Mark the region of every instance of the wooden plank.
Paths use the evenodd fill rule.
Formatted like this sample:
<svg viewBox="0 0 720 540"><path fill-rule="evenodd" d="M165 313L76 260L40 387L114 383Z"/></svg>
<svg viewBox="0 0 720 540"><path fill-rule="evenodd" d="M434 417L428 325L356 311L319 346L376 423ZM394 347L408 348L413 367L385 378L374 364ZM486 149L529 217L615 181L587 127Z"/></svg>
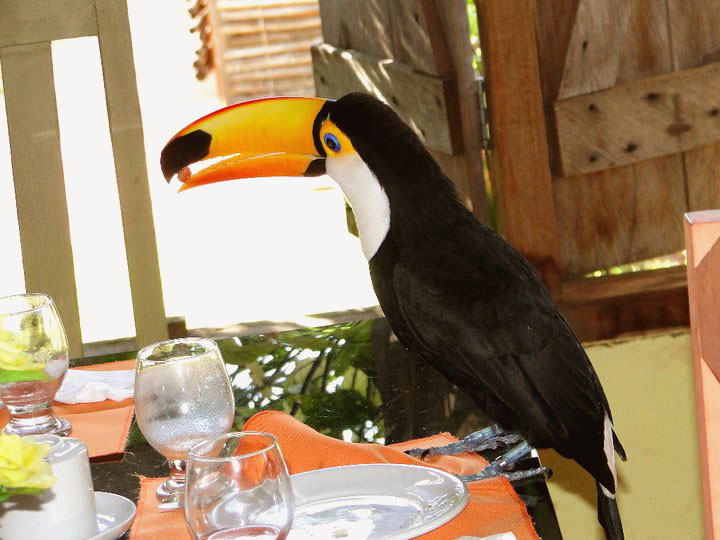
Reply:
<svg viewBox="0 0 720 540"><path fill-rule="evenodd" d="M382 58L389 58L410 66L421 72L434 75L445 75L451 66L447 63L439 64L436 56L441 47L438 47L438 40L444 37L442 33L433 35L432 23L438 23L439 13L445 11L453 12L457 7L458 2L442 2L442 10L435 9L435 0L405 0L401 2L389 2L381 0L367 0L359 3L354 0L320 0L321 17L324 42L341 49L351 49ZM428 9L432 10L432 16L428 16ZM445 33L445 37L452 38Z"/></svg>
<svg viewBox="0 0 720 540"><path fill-rule="evenodd" d="M316 39L309 39L304 42L288 44L282 44L260 47L256 47L244 50L232 49L229 48L222 56L223 61L229 62L254 58L264 58L269 56L286 54L299 53L302 55L309 54L309 50L312 44L316 42Z"/></svg>
<svg viewBox="0 0 720 540"><path fill-rule="evenodd" d="M564 68L558 96L559 99L608 88L615 84L622 50L617 44L623 42L628 27L631 2L624 0L580 0L577 10L564 64Z"/></svg>
<svg viewBox="0 0 720 540"><path fill-rule="evenodd" d="M691 313L693 324L698 328L698 352L720 381L720 312L716 309L720 302L720 210L707 210L709 211L690 212L685 215L686 242L688 251L688 266L687 270L690 289Z"/></svg>
<svg viewBox="0 0 720 540"><path fill-rule="evenodd" d="M61 39L97 35L94 3L87 0L34 0L30 3L26 0L3 0L0 4L0 48L15 45L44 42Z"/></svg>
<svg viewBox="0 0 720 540"><path fill-rule="evenodd" d="M696 393L700 441L706 527L707 538L720 538L720 315L716 307L720 301L720 210L688 213L685 217L685 229L688 259L688 284L693 351L695 366Z"/></svg>
<svg viewBox="0 0 720 540"><path fill-rule="evenodd" d="M720 0L696 0L692 2L692 9L688 9L688 3L681 0L668 0L668 4L673 58L676 69L687 69L714 62L720 62ZM687 151L683 156L683 163L685 168L689 210L698 210L720 208L720 142Z"/></svg>
<svg viewBox="0 0 720 540"><path fill-rule="evenodd" d="M319 0L320 13L323 41L339 49L350 49L363 52L368 55L380 58L393 58L393 47L391 31L391 20L388 2L381 0L364 0L360 3L355 0Z"/></svg>
<svg viewBox="0 0 720 540"><path fill-rule="evenodd" d="M453 76L455 72L447 42L457 37L446 34L444 30L460 30L456 27L445 27L453 13L462 2L443 0L441 7L436 0L405 0L401 2L386 2L390 17L390 33L392 48L392 58L417 70L428 74L449 77ZM469 28L465 36L469 48ZM464 17L467 27L467 12L465 11Z"/></svg>
<svg viewBox="0 0 720 540"><path fill-rule="evenodd" d="M562 285L561 301L566 303L575 304L587 303L599 300L628 296L641 293L655 291L666 291L674 289L680 290L687 287L686 270L684 265L665 269L633 272L623 274L589 278L580 278L564 281Z"/></svg>
<svg viewBox="0 0 720 540"><path fill-rule="evenodd" d="M68 337L71 357L82 357L82 341L61 154L50 43L37 43L28 45L0 48L0 60L8 122L8 127L24 270L26 291L47 293L53 298L57 306Z"/></svg>
<svg viewBox="0 0 720 540"><path fill-rule="evenodd" d="M446 86L451 83L447 79L417 72L408 66L391 60L375 57L359 52L339 49L327 44L312 46L315 85L318 96L336 99L349 92L361 90L374 95L392 106L428 147L450 154L455 154L462 145L461 138L456 126L449 126L446 98Z"/></svg>
<svg viewBox="0 0 720 540"><path fill-rule="evenodd" d="M478 110L477 88L469 50L469 30L465 3L461 1L415 0L392 2L373 0L363 2L320 0L324 42L337 48L355 51L379 58L391 59L419 73L439 76L445 79L443 100L447 111L446 122L453 137L454 155L448 155L446 150L430 145L433 156L456 185L461 197L481 220L487 221L487 202L484 189ZM469 149L465 154L460 154L462 147Z"/></svg>
<svg viewBox="0 0 720 540"><path fill-rule="evenodd" d="M544 100L548 106L546 115L551 114L552 110L551 106L558 97L570 42L575 24L576 17L580 0L535 0L535 13L538 42L538 52Z"/></svg>
<svg viewBox="0 0 720 540"><path fill-rule="evenodd" d="M230 8L224 3L219 3L219 7L222 13L223 21L240 21L254 18L271 19L292 19L310 17L316 17L320 14L317 4L312 4L292 6L288 6L276 9L268 9L261 7L251 7L247 9L236 9Z"/></svg>
<svg viewBox="0 0 720 540"><path fill-rule="evenodd" d="M314 17L298 21L294 21L266 22L260 19L251 20L233 24L229 23L220 28L219 32L228 35L264 34L271 35L278 33L284 33L290 35L294 32L317 34L320 27L320 23L318 18Z"/></svg>
<svg viewBox="0 0 720 540"><path fill-rule="evenodd" d="M223 9L241 11L245 10L266 9L284 8L300 6L317 5L317 0L239 0L222 0Z"/></svg>
<svg viewBox="0 0 720 540"><path fill-rule="evenodd" d="M473 67L469 42L470 34L466 3L461 0L449 2L442 0L424 0L421 4L424 23L433 49L436 66L435 70L440 76L452 77L455 83L447 96L447 103L453 105L448 120L458 125L461 129L463 154L455 156L434 156L457 187L459 194L478 219L485 223L489 222L488 200L485 188L481 125L479 113L480 101L477 74Z"/></svg>
<svg viewBox="0 0 720 540"><path fill-rule="evenodd" d="M564 178L556 177L554 182L563 275L568 277L677 251L683 247L683 233L677 216L686 211L683 160L678 153L604 171ZM625 40L616 46L623 50L617 70L617 83L627 82L636 77L644 78L672 72L666 4L659 2L631 2L629 29L625 34ZM586 21L576 21L585 25L593 23ZM651 28L643 28L643 24L652 24Z"/></svg>
<svg viewBox="0 0 720 540"><path fill-rule="evenodd" d="M543 277L551 290L558 292L560 264L557 229L541 90L533 4L532 0L509 2L502 0L476 0L481 27L480 31L489 91L488 95L491 127L491 174L498 189L499 217L502 232L510 242L526 256Z"/></svg>
<svg viewBox="0 0 720 540"><path fill-rule="evenodd" d="M304 66L295 66L297 67L271 69L260 72L248 72L234 73L227 75L231 83L238 83L264 81L272 79L273 83L285 79L292 79L296 80L312 76L312 69L310 65Z"/></svg>
<svg viewBox="0 0 720 540"><path fill-rule="evenodd" d="M100 52L103 71L106 99L125 240L129 274L135 321L137 345L141 346L167 338L167 326L163 299L155 233L147 174L143 134L126 3L118 0L96 0Z"/></svg>
<svg viewBox="0 0 720 540"><path fill-rule="evenodd" d="M683 249L682 223L674 217L686 212L683 172L679 155L672 155L632 165L576 177L556 178L554 184L563 271L565 277L572 278L600 269L669 254Z"/></svg>
<svg viewBox="0 0 720 540"><path fill-rule="evenodd" d="M559 101L555 105L560 152L563 174L569 176L588 173L683 151L720 141L720 62L705 66L634 81L606 90Z"/></svg>
<svg viewBox="0 0 720 540"><path fill-rule="evenodd" d="M613 338L623 335L644 333L661 328L689 327L687 288L676 288L668 290L646 291L634 295L595 299L581 303L571 303L559 302L558 307L568 321L573 330L582 342Z"/></svg>

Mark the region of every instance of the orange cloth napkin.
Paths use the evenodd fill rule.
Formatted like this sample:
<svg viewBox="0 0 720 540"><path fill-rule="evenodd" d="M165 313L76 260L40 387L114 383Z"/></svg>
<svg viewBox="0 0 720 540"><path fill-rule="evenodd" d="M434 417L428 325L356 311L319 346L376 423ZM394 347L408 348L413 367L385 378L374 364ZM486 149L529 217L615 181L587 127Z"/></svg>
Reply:
<svg viewBox="0 0 720 540"><path fill-rule="evenodd" d="M53 408L56 415L69 420L73 428L70 436L84 441L87 445L90 458L92 462L107 461L118 459L123 455L134 412L134 400L130 398L119 402L108 400L93 403L69 404L53 402ZM127 360L82 367L76 369L105 371L134 369L136 360ZM5 425L8 420L7 408L3 408L0 414L0 427Z"/></svg>
<svg viewBox="0 0 720 540"><path fill-rule="evenodd" d="M322 435L287 414L277 411L265 411L252 416L244 426L244 430L270 432L277 437L291 474L335 466L372 463L393 463L431 466L453 473L462 474L481 471L487 462L475 454L429 457L424 463L403 453L408 448L443 445L458 440L446 433L390 446L345 442ZM443 526L420 537L424 540L445 540L467 535L482 537L512 531L518 540L539 540L524 505L506 479L500 478L468 484L470 496L467 506L459 515ZM181 510L161 513L156 510L155 488L163 479L141 478L141 488L136 517L129 536L134 540L190 539Z"/></svg>

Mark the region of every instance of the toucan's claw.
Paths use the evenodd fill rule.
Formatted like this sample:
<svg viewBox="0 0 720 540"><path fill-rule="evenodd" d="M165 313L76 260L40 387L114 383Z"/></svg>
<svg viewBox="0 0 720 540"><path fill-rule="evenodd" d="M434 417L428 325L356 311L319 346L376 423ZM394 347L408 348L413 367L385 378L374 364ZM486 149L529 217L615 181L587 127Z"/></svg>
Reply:
<svg viewBox="0 0 720 540"><path fill-rule="evenodd" d="M543 466L540 467L522 471L506 472L502 472L492 475L484 471L475 475L458 475L458 478L466 483L498 477L502 476L506 478L511 482L517 482L538 477L542 477L546 480L552 477L553 472L550 468Z"/></svg>
<svg viewBox="0 0 720 540"><path fill-rule="evenodd" d="M506 434L499 425L491 425L479 431L470 434L460 441L440 447L433 447L424 449L418 448L408 450L404 453L423 460L427 457L435 455L453 455L466 452L480 452L488 450L492 450L515 443L521 440L520 436L516 434Z"/></svg>
<svg viewBox="0 0 720 540"><path fill-rule="evenodd" d="M532 449L526 441L522 441L507 452L497 458L479 473L468 475L457 475L460 479L466 482L471 482L503 476L512 481L524 479L540 475L546 476L552 472L546 467L541 467L526 471L508 472L514 469L516 463L530 453Z"/></svg>

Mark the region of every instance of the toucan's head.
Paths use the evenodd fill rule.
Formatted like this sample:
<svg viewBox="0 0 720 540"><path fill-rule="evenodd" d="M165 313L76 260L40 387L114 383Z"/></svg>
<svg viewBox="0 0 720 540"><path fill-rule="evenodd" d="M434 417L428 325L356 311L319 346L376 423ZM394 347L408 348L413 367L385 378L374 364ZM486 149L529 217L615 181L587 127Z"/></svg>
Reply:
<svg viewBox="0 0 720 540"><path fill-rule="evenodd" d="M363 93L351 93L337 100L284 97L256 100L227 107L202 118L185 127L168 142L161 154L161 168L168 182L177 174L183 184L181 190L226 180L256 177L281 176L316 176L327 173L340 185L354 210L366 255L370 258L384 237L390 225L390 201L393 200L393 213L405 204L412 205L413 194L422 196L436 188L431 180L435 178L445 185L447 181L418 138L390 107L373 97ZM208 166L192 173L189 166L207 161Z"/></svg>

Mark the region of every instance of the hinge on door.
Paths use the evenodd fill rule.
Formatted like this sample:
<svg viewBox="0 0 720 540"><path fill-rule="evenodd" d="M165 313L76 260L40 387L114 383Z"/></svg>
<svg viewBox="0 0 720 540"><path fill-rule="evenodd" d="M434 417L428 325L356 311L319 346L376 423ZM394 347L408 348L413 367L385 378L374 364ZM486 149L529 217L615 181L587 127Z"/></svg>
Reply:
<svg viewBox="0 0 720 540"><path fill-rule="evenodd" d="M486 82L483 76L478 75L476 78L479 116L482 148L486 151L490 149L491 140L490 135L489 117L487 101L486 86Z"/></svg>

